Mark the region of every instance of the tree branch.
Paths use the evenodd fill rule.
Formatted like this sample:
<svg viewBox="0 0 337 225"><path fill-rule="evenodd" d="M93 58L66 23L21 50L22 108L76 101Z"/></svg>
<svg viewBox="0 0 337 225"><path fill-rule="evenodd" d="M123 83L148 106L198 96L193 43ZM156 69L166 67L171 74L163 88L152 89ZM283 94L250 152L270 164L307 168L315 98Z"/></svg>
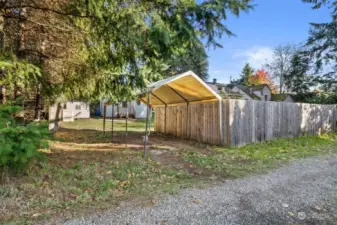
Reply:
<svg viewBox="0 0 337 225"><path fill-rule="evenodd" d="M69 12L64 12L57 10L45 7L43 7L35 5L28 5L28 4L26 5L9 6L5 7L4 5L3 9L5 10L9 10L21 8L29 8L37 10L46 11L52 12L59 15L67 16L71 16L83 18L91 18L94 16L84 15L76 14Z"/></svg>
<svg viewBox="0 0 337 225"><path fill-rule="evenodd" d="M19 15L15 15L14 17L14 15L4 14L3 17L5 18L9 18L16 19L29 22L34 24L46 27L49 27L64 31L69 32L73 32L73 30L71 29L62 28L57 26L51 25L46 24L35 21L30 20L27 18Z"/></svg>

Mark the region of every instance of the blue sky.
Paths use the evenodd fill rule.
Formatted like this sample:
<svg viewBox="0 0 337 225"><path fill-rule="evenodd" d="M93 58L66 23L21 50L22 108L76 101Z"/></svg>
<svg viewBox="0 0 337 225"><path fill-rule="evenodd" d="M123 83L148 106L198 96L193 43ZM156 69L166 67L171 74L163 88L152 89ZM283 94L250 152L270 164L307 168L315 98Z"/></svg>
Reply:
<svg viewBox="0 0 337 225"><path fill-rule="evenodd" d="M329 21L329 14L328 9L324 8L317 10L312 10L310 4L305 4L300 0L255 0L256 8L247 14L241 14L239 18L230 16L225 23L231 31L237 35L236 37L230 37L225 36L219 41L225 48L208 49L209 63L209 80L216 78L219 82L228 83L231 75L234 79L238 78L241 71L245 63L249 62L255 69L259 69L272 55L273 48L281 44L285 44L289 43L298 44L302 43L308 38L309 22L320 22Z"/></svg>

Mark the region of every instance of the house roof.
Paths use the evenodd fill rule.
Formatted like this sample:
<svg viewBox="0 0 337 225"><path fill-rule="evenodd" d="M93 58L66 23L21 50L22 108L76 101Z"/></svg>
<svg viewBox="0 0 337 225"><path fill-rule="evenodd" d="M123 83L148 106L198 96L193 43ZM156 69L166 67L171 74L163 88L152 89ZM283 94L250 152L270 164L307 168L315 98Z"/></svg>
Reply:
<svg viewBox="0 0 337 225"><path fill-rule="evenodd" d="M251 87L253 91L257 91L261 90L265 87L269 88L271 90L269 86L266 84L262 84L258 85L252 85L248 87Z"/></svg>
<svg viewBox="0 0 337 225"><path fill-rule="evenodd" d="M292 97L288 94L272 94L271 99L273 101L284 101L288 96Z"/></svg>
<svg viewBox="0 0 337 225"><path fill-rule="evenodd" d="M220 83L208 82L207 82L206 83L208 84L218 86L225 87L229 84Z"/></svg>
<svg viewBox="0 0 337 225"><path fill-rule="evenodd" d="M216 100L220 100L221 96L219 95L193 72L188 70L187 72L180 74L158 81L147 86L148 90L151 92L150 97L150 103L151 107L156 106L160 106L176 104L184 103L189 102L196 102ZM140 98L143 102L147 102L147 92L143 92Z"/></svg>
<svg viewBox="0 0 337 225"><path fill-rule="evenodd" d="M245 93L253 99L256 100L261 100L260 97L259 97L255 94L250 91L250 88L254 86L247 86L241 85L237 85L236 87L243 91Z"/></svg>

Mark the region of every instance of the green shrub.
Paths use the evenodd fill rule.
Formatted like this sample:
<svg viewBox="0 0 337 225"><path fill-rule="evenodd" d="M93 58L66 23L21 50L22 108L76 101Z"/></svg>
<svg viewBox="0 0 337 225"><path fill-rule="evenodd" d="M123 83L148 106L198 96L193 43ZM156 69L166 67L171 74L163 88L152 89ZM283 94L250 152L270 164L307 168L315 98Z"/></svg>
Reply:
<svg viewBox="0 0 337 225"><path fill-rule="evenodd" d="M321 93L316 95L310 98L305 99L306 102L316 104L337 104L337 93L335 92L323 92Z"/></svg>
<svg viewBox="0 0 337 225"><path fill-rule="evenodd" d="M37 150L39 149L48 147L47 137L49 136L48 126L44 123L34 122L30 123L26 126L20 126L16 124L14 115L21 111L21 108L17 106L3 105L0 108L0 167L8 167L18 169L24 168L31 160L41 155L41 153Z"/></svg>

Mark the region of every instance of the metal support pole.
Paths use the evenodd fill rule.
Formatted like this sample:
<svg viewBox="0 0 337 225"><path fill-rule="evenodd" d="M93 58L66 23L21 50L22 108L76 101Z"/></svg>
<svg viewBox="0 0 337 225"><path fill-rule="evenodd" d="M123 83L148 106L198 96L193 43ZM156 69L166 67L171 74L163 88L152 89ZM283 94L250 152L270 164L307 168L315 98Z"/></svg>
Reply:
<svg viewBox="0 0 337 225"><path fill-rule="evenodd" d="M165 115L164 128L164 134L166 134L166 125L167 121L166 123L167 119L167 105L165 105Z"/></svg>
<svg viewBox="0 0 337 225"><path fill-rule="evenodd" d="M126 107L127 105L126 110L126 131L125 138L126 146L127 148L127 143L128 129L128 102L126 102Z"/></svg>
<svg viewBox="0 0 337 225"><path fill-rule="evenodd" d="M150 106L150 92L149 90L147 97L147 107L146 122L145 134L144 139L144 158L146 158L146 150L148 138L148 125Z"/></svg>
<svg viewBox="0 0 337 225"><path fill-rule="evenodd" d="M114 115L114 104L112 104L112 118L111 116L112 123L111 121L112 129L111 127L112 133L111 132L112 138L111 136L112 140L113 143L114 129L114 119L113 121Z"/></svg>
<svg viewBox="0 0 337 225"><path fill-rule="evenodd" d="M186 125L186 138L189 138L189 128L188 130L189 126L189 102L187 102L187 108L186 113L187 115L186 116L187 120Z"/></svg>
<svg viewBox="0 0 337 225"><path fill-rule="evenodd" d="M153 93L151 93L153 96L165 105L165 114L164 129L164 134L166 134L166 119L167 105L163 100Z"/></svg>
<svg viewBox="0 0 337 225"><path fill-rule="evenodd" d="M103 118L103 130L105 136L105 129L106 115L106 105L104 105L104 109Z"/></svg>

